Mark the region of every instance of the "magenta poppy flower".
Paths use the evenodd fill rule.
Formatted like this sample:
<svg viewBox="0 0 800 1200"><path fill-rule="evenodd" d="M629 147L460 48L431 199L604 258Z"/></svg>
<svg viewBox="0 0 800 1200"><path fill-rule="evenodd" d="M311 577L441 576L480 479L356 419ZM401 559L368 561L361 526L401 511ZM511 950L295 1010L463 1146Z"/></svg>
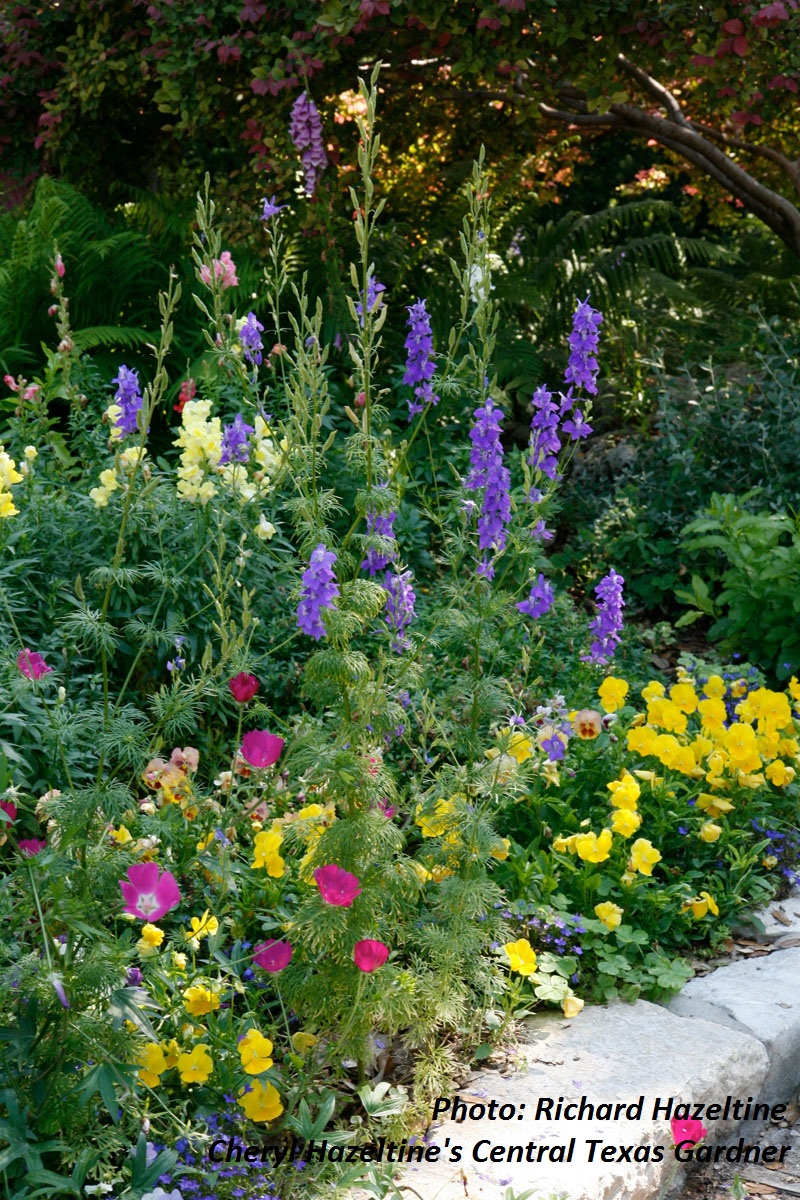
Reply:
<svg viewBox="0 0 800 1200"><path fill-rule="evenodd" d="M23 839L18 842L18 847L23 856L32 857L38 854L45 849L47 844L46 840L28 839Z"/></svg>
<svg viewBox="0 0 800 1200"><path fill-rule="evenodd" d="M673 1140L676 1146L687 1143L695 1144L703 1140L707 1135L707 1130L699 1119L686 1119L672 1118L670 1122Z"/></svg>
<svg viewBox="0 0 800 1200"><path fill-rule="evenodd" d="M260 967L270 973L279 973L287 967L292 957L293 947L288 941L269 940L256 946L253 956L253 961Z"/></svg>
<svg viewBox="0 0 800 1200"><path fill-rule="evenodd" d="M327 904L340 907L350 907L355 899L363 891L357 877L334 864L329 864L314 870L314 877L318 885L322 898Z"/></svg>
<svg viewBox="0 0 800 1200"><path fill-rule="evenodd" d="M12 823L16 820L17 814L17 807L12 801L0 801L0 810L6 813L9 818L9 822L4 822L0 819L0 832L2 832L4 826Z"/></svg>
<svg viewBox="0 0 800 1200"><path fill-rule="evenodd" d="M240 704L246 703L255 696L260 686L259 680L254 676L245 672L241 672L237 675L229 680L228 685L231 694L236 702Z"/></svg>
<svg viewBox="0 0 800 1200"><path fill-rule="evenodd" d="M16 662L18 668L23 675L30 680L39 680L46 674L52 672L52 668L46 663L42 655L27 648L19 652Z"/></svg>
<svg viewBox="0 0 800 1200"><path fill-rule="evenodd" d="M153 861L133 865L127 870L128 881L118 881L127 905L123 912L148 922L157 921L180 903L180 893L177 882L170 872L161 873L159 867Z"/></svg>
<svg viewBox="0 0 800 1200"><path fill-rule="evenodd" d="M375 971L384 965L389 955L389 948L383 943L377 940L367 939L355 943L353 954L354 961L359 970L368 973Z"/></svg>
<svg viewBox="0 0 800 1200"><path fill-rule="evenodd" d="M277 736L261 730L256 730L246 733L243 739L241 750L243 756L250 765L256 768L265 768L277 762L283 750L284 740Z"/></svg>

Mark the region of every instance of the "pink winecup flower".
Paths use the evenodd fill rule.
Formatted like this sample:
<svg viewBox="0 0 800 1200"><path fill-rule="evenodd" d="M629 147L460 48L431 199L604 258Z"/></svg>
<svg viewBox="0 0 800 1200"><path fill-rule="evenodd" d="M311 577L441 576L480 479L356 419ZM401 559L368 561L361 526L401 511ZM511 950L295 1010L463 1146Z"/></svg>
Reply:
<svg viewBox="0 0 800 1200"><path fill-rule="evenodd" d="M353 954L354 961L359 970L368 973L375 971L384 965L389 955L389 948L383 943L377 940L365 939L355 943Z"/></svg>
<svg viewBox="0 0 800 1200"><path fill-rule="evenodd" d="M256 768L265 768L277 762L283 750L284 740L278 736L262 730L255 730L247 733L243 738L241 750L243 756L250 765Z"/></svg>
<svg viewBox="0 0 800 1200"><path fill-rule="evenodd" d="M674 1117L670 1121L673 1140L676 1146L686 1143L696 1144L704 1139L707 1135L707 1130L699 1119L681 1119Z"/></svg>
<svg viewBox="0 0 800 1200"><path fill-rule="evenodd" d="M317 883L323 900L328 904L340 907L350 907L355 899L363 891L357 877L334 864L328 864L314 871L314 877Z"/></svg>
<svg viewBox="0 0 800 1200"><path fill-rule="evenodd" d="M229 680L228 686L232 696L237 703L242 704L248 702L258 692L260 685L259 681L254 675L242 672Z"/></svg>
<svg viewBox="0 0 800 1200"><path fill-rule="evenodd" d="M264 970L270 973L278 973L287 967L292 957L293 947L288 941L269 940L256 946L253 956L253 961Z"/></svg>
<svg viewBox="0 0 800 1200"><path fill-rule="evenodd" d="M152 862L131 865L127 870L128 881L118 881L127 905L123 912L149 922L157 921L180 903L181 896L176 880L170 872L161 873L158 865Z"/></svg>
<svg viewBox="0 0 800 1200"><path fill-rule="evenodd" d="M52 672L52 668L46 663L42 655L26 647L19 654L16 661L18 668L23 675L30 680L39 680L46 674Z"/></svg>
<svg viewBox="0 0 800 1200"><path fill-rule="evenodd" d="M0 809L9 817L9 821L7 822L0 821L0 834L2 831L4 826L12 823L16 820L17 814L17 807L12 801L0 801Z"/></svg>
<svg viewBox="0 0 800 1200"><path fill-rule="evenodd" d="M46 840L28 839L23 839L18 842L18 847L23 856L28 857L33 857L45 849L47 844Z"/></svg>

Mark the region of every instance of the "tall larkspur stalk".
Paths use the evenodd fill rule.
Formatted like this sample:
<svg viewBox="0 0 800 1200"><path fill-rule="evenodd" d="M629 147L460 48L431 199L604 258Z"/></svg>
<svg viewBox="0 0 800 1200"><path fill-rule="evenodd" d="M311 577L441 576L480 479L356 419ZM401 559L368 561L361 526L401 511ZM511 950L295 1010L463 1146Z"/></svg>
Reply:
<svg viewBox="0 0 800 1200"><path fill-rule="evenodd" d="M155 350L156 365L152 382L145 388L139 418L138 456L128 475L128 484L114 553L108 581L101 605L98 624L106 626L109 608L115 584L115 576L121 565L124 556L127 527L135 498L136 483L143 459L150 423L157 406L164 396L168 383L165 361L171 345L173 334L172 315L179 301L181 289L172 270L166 291L159 294L159 309L161 316L160 342ZM100 638L100 650L103 692L103 713L104 729L109 727L109 679L107 638ZM102 752L96 780L100 781L105 761L105 752Z"/></svg>
<svg viewBox="0 0 800 1200"><path fill-rule="evenodd" d="M381 198L373 207L375 189L373 175L380 147L380 136L375 132L376 86L381 66L377 64L371 75L369 88L363 80L359 80L359 90L366 107L365 116L356 119L360 140L358 154L363 202L354 188L349 189L355 215L355 229L360 261L358 269L353 265L350 279L360 298L361 316L354 301L350 300L351 313L359 328L359 348L351 350L357 369L357 378L364 398L363 433L368 491L374 486L374 449L372 443L373 395L373 376L376 365L376 353L380 343L379 335L388 311L382 303L370 256L371 234L385 205L385 199Z"/></svg>

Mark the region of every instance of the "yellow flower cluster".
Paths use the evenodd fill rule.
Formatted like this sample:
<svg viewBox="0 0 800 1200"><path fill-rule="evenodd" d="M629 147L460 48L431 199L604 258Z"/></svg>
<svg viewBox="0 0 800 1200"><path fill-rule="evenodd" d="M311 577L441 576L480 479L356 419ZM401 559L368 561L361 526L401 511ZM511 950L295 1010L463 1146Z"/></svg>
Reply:
<svg viewBox="0 0 800 1200"><path fill-rule="evenodd" d="M615 833L627 839L637 831L643 821L637 807L641 792L640 785L631 773L624 769L620 778L606 785L611 794L611 828L605 828L598 834L592 831L556 837L552 847L557 851L575 854L584 861L597 864L609 859ZM623 877L623 882L631 883L633 871L648 876L652 875L653 866L661 860L661 854L648 839L640 837L631 846L627 873ZM615 694L620 703L624 698L624 694L618 688ZM612 693L606 688L606 703L612 700ZM612 929L616 925L610 924L607 928ZM607 679L601 687L605 687Z"/></svg>
<svg viewBox="0 0 800 1200"><path fill-rule="evenodd" d="M736 720L730 722L725 700L728 687L720 675L711 675L699 695L691 678L685 675L667 692L663 684L653 681L641 692L647 704L646 722L633 726L627 733L627 749L644 757L654 757L669 769L707 784L709 790L699 793L696 807L708 817L697 833L701 839L711 844L721 836L724 827L716 822L736 807L723 793L735 786L757 789L769 782L778 787L785 787L795 778L796 768L789 764L800 756L790 704L787 695L760 686L748 693L746 681L736 681L730 689Z"/></svg>
<svg viewBox="0 0 800 1200"><path fill-rule="evenodd" d="M9 518L19 512L13 501L11 489L13 485L22 481L23 476L16 468L16 463L5 450L4 446L0 443L0 518Z"/></svg>
<svg viewBox="0 0 800 1200"><path fill-rule="evenodd" d="M211 400L190 400L185 404L182 413L182 427L174 444L181 449L180 463L177 470L178 480L177 491L182 498L204 505L216 494L216 485L208 475L217 466L221 455L222 427L219 417L210 418Z"/></svg>
<svg viewBox="0 0 800 1200"><path fill-rule="evenodd" d="M206 1082L212 1073L213 1063L206 1045L198 1044L191 1051L181 1052L175 1039L165 1044L148 1043L138 1052L137 1061L140 1068L138 1074L138 1079L148 1087L157 1087L162 1074L174 1067L178 1068L181 1081L186 1084Z"/></svg>
<svg viewBox="0 0 800 1200"><path fill-rule="evenodd" d="M204 506L217 492L218 483L237 496L241 503L248 503L266 492L280 463L281 455L275 444L270 427L260 414L255 415L249 465L235 461L220 466L223 432L220 418L211 416L211 400L191 400L183 406L181 429L174 443L182 451L177 472L179 497ZM261 512L254 531L261 540L270 540L276 529ZM279 448L285 451L289 445L283 440Z"/></svg>
<svg viewBox="0 0 800 1200"><path fill-rule="evenodd" d="M145 448L136 446L129 448L117 455L115 467L103 470L99 475L100 485L90 490L89 495L97 508L104 508L108 506L109 499L114 492L122 488L117 468L129 476L137 465L144 462L147 452ZM145 474L149 479L149 467L145 467Z"/></svg>

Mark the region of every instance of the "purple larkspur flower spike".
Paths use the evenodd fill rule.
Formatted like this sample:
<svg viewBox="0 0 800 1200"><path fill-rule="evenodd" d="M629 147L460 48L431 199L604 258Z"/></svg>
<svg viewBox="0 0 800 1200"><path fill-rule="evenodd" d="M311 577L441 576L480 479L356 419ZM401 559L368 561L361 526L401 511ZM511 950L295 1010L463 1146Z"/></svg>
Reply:
<svg viewBox="0 0 800 1200"><path fill-rule="evenodd" d="M114 398L114 402L121 410L115 421L115 426L120 438L136 432L138 428L138 415L142 408L143 400L140 390L138 372L121 364L117 376L111 381L117 388Z"/></svg>
<svg viewBox="0 0 800 1200"><path fill-rule="evenodd" d="M599 340L599 327L603 320L603 315L588 304L588 295L585 300L578 302L573 318L573 330L568 339L571 351L565 377L566 385L581 388L591 395L597 394L596 378L599 370L596 356Z"/></svg>
<svg viewBox="0 0 800 1200"><path fill-rule="evenodd" d="M524 614L536 619L545 615L553 605L555 597L552 585L544 577L540 572L532 587L528 598L516 604L517 609Z"/></svg>
<svg viewBox="0 0 800 1200"><path fill-rule="evenodd" d="M326 633L321 618L322 611L333 607L333 601L339 594L339 588L334 575L333 566L337 557L333 551L328 551L321 542L311 554L309 566L303 574L302 579L303 586L297 612L297 625L304 633L319 641Z"/></svg>
<svg viewBox="0 0 800 1200"><path fill-rule="evenodd" d="M385 607L386 623L392 635L391 649L400 654L411 646L406 631L416 614L414 607L416 597L412 586L413 574L409 569L404 572L386 572L384 583L387 593L387 598Z"/></svg>
<svg viewBox="0 0 800 1200"><path fill-rule="evenodd" d="M506 546L506 526L511 516L510 495L510 473L503 463L503 449L500 437L500 425L503 419L502 410L488 399L485 404L474 411L475 423L470 432L472 447L470 459L471 472L465 484L469 491L483 490L481 513L478 519L478 544L484 556L478 567L478 573L491 580L494 574L493 560Z"/></svg>
<svg viewBox="0 0 800 1200"><path fill-rule="evenodd" d="M621 639L620 634L623 624L622 610L625 604L623 593L624 578L612 569L608 574L595 588L595 593L598 598L598 612L590 624L589 631L593 636L588 656L581 656L581 660L599 664L607 664L611 659Z"/></svg>
<svg viewBox="0 0 800 1200"><path fill-rule="evenodd" d="M224 466L232 462L247 463L249 456L248 436L254 432L254 428L245 423L242 414L237 414L232 424L224 427L221 443L221 452L218 465Z"/></svg>
<svg viewBox="0 0 800 1200"><path fill-rule="evenodd" d="M407 324L409 331L405 343L407 353L406 368L403 378L403 382L414 387L415 400L409 402L409 420L423 411L425 404L437 405L439 396L433 392L430 381L436 370L433 354L433 342L430 318L426 308L426 301L422 299L407 308L409 314Z"/></svg>
<svg viewBox="0 0 800 1200"><path fill-rule="evenodd" d="M263 325L257 318L255 313L251 311L247 315L239 332L239 339L243 347L245 358L253 365L260 365L262 361L263 342L260 336L264 329Z"/></svg>

